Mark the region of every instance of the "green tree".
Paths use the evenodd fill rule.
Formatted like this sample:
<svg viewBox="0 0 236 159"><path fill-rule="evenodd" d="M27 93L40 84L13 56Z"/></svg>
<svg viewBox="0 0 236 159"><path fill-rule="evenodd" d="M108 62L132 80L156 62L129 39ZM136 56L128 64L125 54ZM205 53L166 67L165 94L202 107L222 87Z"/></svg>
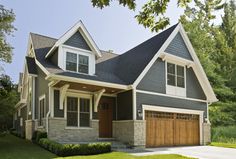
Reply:
<svg viewBox="0 0 236 159"><path fill-rule="evenodd" d="M8 43L6 37L10 35L16 30L14 26L13 27L13 23L15 19L15 13L14 15L13 10L9 10L5 9L3 5L0 5L0 61L1 61L9 63L12 61L12 51L13 47Z"/></svg>
<svg viewBox="0 0 236 159"><path fill-rule="evenodd" d="M139 24L141 24L146 28L150 28L152 32L153 31L159 32L158 31L163 29L170 24L169 16L168 18L165 14L167 10L168 5L170 2L170 0L150 0L144 4L138 14L135 16ZM112 0L91 0L92 4L94 7L103 8L109 6ZM135 10L136 8L136 1L134 0L118 0L119 4L129 8L131 10ZM183 8L187 6L192 0L176 0L176 3L177 7L181 7Z"/></svg>
<svg viewBox="0 0 236 159"><path fill-rule="evenodd" d="M230 70L226 71L230 74L227 76L228 82L228 84L234 91L236 93L236 55L236 6L234 1L232 0L230 2L225 4L224 9L224 15L222 18L222 23L219 29L222 33L229 48L230 46L231 50L231 54L227 58L229 63L228 64L228 69Z"/></svg>
<svg viewBox="0 0 236 159"><path fill-rule="evenodd" d="M227 35L225 32L227 31L230 35L232 31L232 25L226 24L227 20L222 20L222 25L220 26L214 25L213 21L215 18L213 12L224 7L224 12L226 12L226 7L228 4L221 5L221 2L213 3L210 1L199 2L201 1L196 1L195 5L192 7L187 6L185 10L184 15L181 16L180 20L183 24L185 29L196 52L201 62L213 88L220 102L214 103L210 108L210 118L213 126L220 125L231 125L235 123L236 119L235 107L236 107L235 99L236 95L228 84L229 80L232 78L233 56L233 47L229 45L232 45L236 43L229 44ZM226 31L224 32L221 27L224 26ZM229 26L231 27L226 27L226 25ZM232 21L229 22L232 23Z"/></svg>
<svg viewBox="0 0 236 159"><path fill-rule="evenodd" d="M5 75L1 75L0 78L0 127L0 131L8 129L12 127L12 118L14 110L14 107L17 102L19 98L19 96L17 90L16 85L13 84L9 76Z"/></svg>

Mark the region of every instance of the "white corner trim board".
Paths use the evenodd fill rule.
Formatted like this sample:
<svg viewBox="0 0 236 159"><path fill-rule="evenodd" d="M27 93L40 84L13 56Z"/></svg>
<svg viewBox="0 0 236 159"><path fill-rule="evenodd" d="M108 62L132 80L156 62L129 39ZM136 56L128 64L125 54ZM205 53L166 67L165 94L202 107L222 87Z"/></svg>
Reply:
<svg viewBox="0 0 236 159"><path fill-rule="evenodd" d="M185 109L179 108L164 107L151 105L142 105L143 113L143 120L145 120L145 111L147 110L152 111L165 112L174 113L191 114L199 115L199 128L200 140L200 144L202 144L203 133L202 129L203 131L202 125L204 121L203 119L204 111L196 110Z"/></svg>
<svg viewBox="0 0 236 159"><path fill-rule="evenodd" d="M176 98L188 100L202 102L207 103L207 100L196 99L192 98L185 97L172 95L160 93L148 91L140 90L136 90L137 93L140 93L153 95L162 96Z"/></svg>

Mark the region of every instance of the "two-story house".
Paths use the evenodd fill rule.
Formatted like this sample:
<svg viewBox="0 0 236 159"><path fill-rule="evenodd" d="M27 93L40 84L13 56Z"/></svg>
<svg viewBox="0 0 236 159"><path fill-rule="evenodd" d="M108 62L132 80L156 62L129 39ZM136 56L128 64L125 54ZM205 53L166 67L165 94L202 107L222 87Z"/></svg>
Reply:
<svg viewBox="0 0 236 159"><path fill-rule="evenodd" d="M14 116L16 130L23 136L30 140L35 129L48 132L48 138L60 142L94 142L100 139L114 139L135 146L155 147L162 146L193 145L201 145L210 142L210 127L208 109L209 104L218 101L196 54L181 24L177 24L149 39L128 51L120 55L100 50L81 21L80 21L58 39L32 33L29 36L28 48L23 71L20 75L19 88L22 97L16 107L17 111Z"/></svg>

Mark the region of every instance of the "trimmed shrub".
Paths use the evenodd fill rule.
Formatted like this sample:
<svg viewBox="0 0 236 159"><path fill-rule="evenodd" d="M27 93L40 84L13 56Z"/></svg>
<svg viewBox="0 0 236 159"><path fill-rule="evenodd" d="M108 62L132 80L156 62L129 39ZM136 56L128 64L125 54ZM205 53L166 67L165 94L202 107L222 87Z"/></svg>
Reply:
<svg viewBox="0 0 236 159"><path fill-rule="evenodd" d="M42 138L47 138L47 133L43 131L34 131L33 135L32 136L32 141L36 143L39 143L39 140Z"/></svg>
<svg viewBox="0 0 236 159"><path fill-rule="evenodd" d="M61 144L54 141L50 140L46 138L41 138L39 141L39 145L51 152L56 154L56 155L65 157L65 156L84 155L92 155L104 153L111 152L111 144L109 143L100 143L82 144Z"/></svg>

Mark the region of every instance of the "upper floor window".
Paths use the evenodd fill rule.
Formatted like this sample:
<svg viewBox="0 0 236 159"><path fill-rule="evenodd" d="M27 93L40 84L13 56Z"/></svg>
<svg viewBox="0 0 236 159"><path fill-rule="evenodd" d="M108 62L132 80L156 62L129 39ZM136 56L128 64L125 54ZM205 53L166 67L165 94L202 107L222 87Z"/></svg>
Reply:
<svg viewBox="0 0 236 159"><path fill-rule="evenodd" d="M174 86L178 87L185 88L185 71L184 66L182 66L170 63L167 63L167 84L171 86Z"/></svg>
<svg viewBox="0 0 236 159"><path fill-rule="evenodd" d="M66 70L71 71L82 73L88 74L89 72L89 57L84 55L76 54L77 53L66 52Z"/></svg>

